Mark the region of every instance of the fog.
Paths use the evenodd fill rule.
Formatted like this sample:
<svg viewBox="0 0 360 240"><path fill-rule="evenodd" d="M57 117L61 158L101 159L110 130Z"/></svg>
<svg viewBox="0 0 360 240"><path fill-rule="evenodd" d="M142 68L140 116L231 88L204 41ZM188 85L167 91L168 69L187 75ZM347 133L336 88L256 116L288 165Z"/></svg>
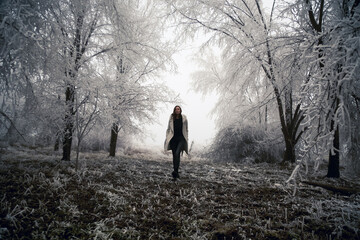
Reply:
<svg viewBox="0 0 360 240"><path fill-rule="evenodd" d="M207 147L210 143L216 132L215 123L215 117L210 113L216 103L217 97L215 93L204 96L193 89L192 82L191 73L197 70L197 64L194 58L200 47L193 47L189 44L187 48L177 53L174 57L174 59L178 67L177 72L164 75L163 77L168 87L174 91L176 95L179 95L181 102L174 104L168 104L159 110L158 122L156 123L147 125L145 144L150 147L162 149L165 138L165 133L167 126L169 117L172 112L175 105L180 105L189 122L189 142L194 141L194 148L200 148Z"/></svg>

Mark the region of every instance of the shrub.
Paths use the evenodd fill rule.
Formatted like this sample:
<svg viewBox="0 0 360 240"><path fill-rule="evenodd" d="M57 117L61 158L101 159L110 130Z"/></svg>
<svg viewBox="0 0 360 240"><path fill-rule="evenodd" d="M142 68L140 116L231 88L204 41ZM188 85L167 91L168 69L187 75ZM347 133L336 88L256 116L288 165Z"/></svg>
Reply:
<svg viewBox="0 0 360 240"><path fill-rule="evenodd" d="M271 163L280 162L282 159L282 154L284 146L281 136L277 134L278 130L274 129L266 131L262 127L256 126L245 125L241 127L230 126L218 132L207 156L215 160L231 162L243 162L247 161L258 162L267 162Z"/></svg>

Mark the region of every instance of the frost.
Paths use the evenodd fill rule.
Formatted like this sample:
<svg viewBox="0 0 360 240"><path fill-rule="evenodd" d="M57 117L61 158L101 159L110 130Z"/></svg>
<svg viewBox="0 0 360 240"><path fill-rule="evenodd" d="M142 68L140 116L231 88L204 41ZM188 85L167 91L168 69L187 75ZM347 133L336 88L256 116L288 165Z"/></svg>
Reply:
<svg viewBox="0 0 360 240"><path fill-rule="evenodd" d="M174 183L171 179L172 161L170 156L149 153L135 156L122 155L110 160L105 153L84 153L86 163L76 173L69 163L57 162L51 153L44 150L35 153L25 149L12 149L2 156L0 164L8 166L0 170L1 197L0 210L2 230L0 234L5 239L30 235L35 239L54 238L67 235L73 238L90 239L146 239L150 237L158 239L179 238L183 239L242 238L250 239L287 238L323 238L340 239L344 237L358 238L360 218L360 195L339 196L322 189L298 183L295 197L291 181L286 183L291 174L291 168L282 168L273 164L251 164L217 163L202 159L189 159L183 156L180 167L180 179ZM18 152L23 157L17 158Z"/></svg>

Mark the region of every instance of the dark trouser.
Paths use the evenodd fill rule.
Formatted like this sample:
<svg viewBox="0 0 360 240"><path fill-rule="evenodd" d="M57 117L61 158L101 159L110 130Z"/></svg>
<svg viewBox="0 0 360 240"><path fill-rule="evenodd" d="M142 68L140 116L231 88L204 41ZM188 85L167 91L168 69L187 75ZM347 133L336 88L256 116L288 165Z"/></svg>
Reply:
<svg viewBox="0 0 360 240"><path fill-rule="evenodd" d="M185 144L185 139L181 139L177 140L176 139L172 139L170 143L171 148L173 156L173 163L174 171L177 175L180 163L180 155L181 151L183 148Z"/></svg>

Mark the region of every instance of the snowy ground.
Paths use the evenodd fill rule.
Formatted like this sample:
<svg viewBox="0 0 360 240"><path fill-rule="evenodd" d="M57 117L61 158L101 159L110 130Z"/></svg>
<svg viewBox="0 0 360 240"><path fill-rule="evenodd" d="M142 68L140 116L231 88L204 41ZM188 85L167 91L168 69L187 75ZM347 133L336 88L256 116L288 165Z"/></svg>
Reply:
<svg viewBox="0 0 360 240"><path fill-rule="evenodd" d="M61 162L59 154L52 153L50 149L38 149L12 148L1 150L0 171L0 239L174 239L360 239L360 194L348 196L340 196L321 188L303 184L299 185L294 197L293 186L285 183L294 167L282 167L275 165L248 165L212 163L203 159L192 159L184 158L181 163L180 181L175 182L171 181L171 161L170 156L153 155L121 156L114 159L107 158L107 153L90 153L82 154L81 169L75 173L74 162ZM342 179L331 181L336 185L350 185L349 181ZM311 179L321 181L318 176Z"/></svg>

